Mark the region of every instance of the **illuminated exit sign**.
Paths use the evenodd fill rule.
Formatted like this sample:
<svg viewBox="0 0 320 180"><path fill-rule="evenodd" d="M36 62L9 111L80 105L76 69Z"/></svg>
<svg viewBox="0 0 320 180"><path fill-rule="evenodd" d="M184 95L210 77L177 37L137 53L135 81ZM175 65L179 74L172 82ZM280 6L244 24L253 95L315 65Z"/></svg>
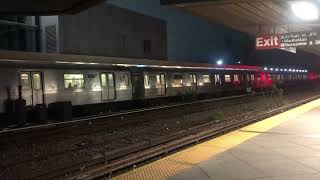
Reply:
<svg viewBox="0 0 320 180"><path fill-rule="evenodd" d="M259 50L268 49L272 49L285 48L285 49L298 47L299 46L305 46L320 45L320 37L317 32L298 32L296 33L290 33L275 35L260 36L256 37L256 49Z"/></svg>
<svg viewBox="0 0 320 180"><path fill-rule="evenodd" d="M278 35L270 35L268 36L261 36L256 38L256 49L260 50L261 49L276 49L281 47L280 42L280 36Z"/></svg>

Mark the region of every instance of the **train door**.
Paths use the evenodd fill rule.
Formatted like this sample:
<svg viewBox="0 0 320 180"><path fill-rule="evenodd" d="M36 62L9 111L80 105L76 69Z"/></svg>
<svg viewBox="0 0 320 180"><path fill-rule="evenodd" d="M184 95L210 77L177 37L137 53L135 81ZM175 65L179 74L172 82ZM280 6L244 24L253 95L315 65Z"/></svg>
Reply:
<svg viewBox="0 0 320 180"><path fill-rule="evenodd" d="M159 96L165 96L166 94L166 85L165 74L157 74L156 77L157 94Z"/></svg>
<svg viewBox="0 0 320 180"><path fill-rule="evenodd" d="M116 97L115 87L114 74L112 73L100 73L101 89L101 97L102 101L107 101L114 100Z"/></svg>
<svg viewBox="0 0 320 180"><path fill-rule="evenodd" d="M144 82L144 78L143 73L132 73L132 98L135 99L143 99L145 94Z"/></svg>
<svg viewBox="0 0 320 180"><path fill-rule="evenodd" d="M191 88L191 92L193 93L197 93L197 75L195 74L190 74L190 78Z"/></svg>
<svg viewBox="0 0 320 180"><path fill-rule="evenodd" d="M20 84L22 87L22 95L23 97L26 101L27 105L32 105L43 104L44 102L43 82L43 76L41 72L29 71L27 72L21 72L20 75Z"/></svg>

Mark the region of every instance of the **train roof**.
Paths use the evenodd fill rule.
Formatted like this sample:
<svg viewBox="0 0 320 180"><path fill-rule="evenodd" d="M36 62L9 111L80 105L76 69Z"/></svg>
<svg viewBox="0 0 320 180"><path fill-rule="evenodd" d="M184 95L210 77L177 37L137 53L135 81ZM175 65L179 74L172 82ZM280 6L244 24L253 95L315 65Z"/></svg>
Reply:
<svg viewBox="0 0 320 180"><path fill-rule="evenodd" d="M263 69L259 66L235 65L220 65L204 63L181 62L175 61L159 60L147 59L125 58L113 57L93 56L83 55L65 54L43 53L28 52L12 51L0 51L0 62L8 64L14 64L49 65L61 65L65 64L72 65L80 65L91 66L108 67L112 66L125 67L137 67L162 68L173 69L177 68L182 69L194 69L231 70L254 71L259 71Z"/></svg>

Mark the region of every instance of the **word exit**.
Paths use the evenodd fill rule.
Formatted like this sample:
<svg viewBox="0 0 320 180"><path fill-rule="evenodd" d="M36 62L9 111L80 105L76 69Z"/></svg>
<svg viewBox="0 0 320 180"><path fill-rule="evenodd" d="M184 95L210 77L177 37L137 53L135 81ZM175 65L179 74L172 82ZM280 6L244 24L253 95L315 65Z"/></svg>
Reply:
<svg viewBox="0 0 320 180"><path fill-rule="evenodd" d="M271 35L267 36L261 36L256 38L256 49L262 50L263 49L274 49L279 48L281 47L280 42L280 36L278 35Z"/></svg>

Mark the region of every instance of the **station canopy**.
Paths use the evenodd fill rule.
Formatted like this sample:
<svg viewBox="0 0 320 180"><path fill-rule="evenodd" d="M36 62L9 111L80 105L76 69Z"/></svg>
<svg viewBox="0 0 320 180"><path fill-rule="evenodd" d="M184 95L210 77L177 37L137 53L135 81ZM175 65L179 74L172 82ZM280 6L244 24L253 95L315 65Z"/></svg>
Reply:
<svg viewBox="0 0 320 180"><path fill-rule="evenodd" d="M4 0L2 1L1 2L0 11L0 15L53 15L72 14L77 13L90 7L102 2L104 2L104 0Z"/></svg>
<svg viewBox="0 0 320 180"><path fill-rule="evenodd" d="M160 0L163 5L171 6L178 9L214 22L226 25L237 30L251 34L255 36L273 34L277 34L299 32L308 32L312 31L316 32L320 32L320 21L319 17L320 11L320 1L316 0ZM306 46L297 48L305 51L320 55L320 46Z"/></svg>

